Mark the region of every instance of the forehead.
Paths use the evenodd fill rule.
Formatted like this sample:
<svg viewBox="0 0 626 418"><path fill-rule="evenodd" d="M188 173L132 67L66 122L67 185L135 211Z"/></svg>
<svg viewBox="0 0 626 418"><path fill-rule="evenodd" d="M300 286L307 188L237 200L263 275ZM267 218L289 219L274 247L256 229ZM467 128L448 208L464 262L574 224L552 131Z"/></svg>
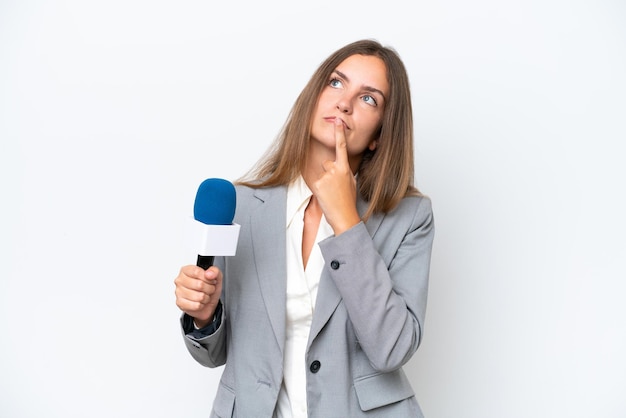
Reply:
<svg viewBox="0 0 626 418"><path fill-rule="evenodd" d="M364 55L357 54L347 58L337 66L336 71L340 72L346 76L351 84L372 88L382 91L385 96L388 95L389 89L387 78L387 70L386 65L382 59L376 56Z"/></svg>

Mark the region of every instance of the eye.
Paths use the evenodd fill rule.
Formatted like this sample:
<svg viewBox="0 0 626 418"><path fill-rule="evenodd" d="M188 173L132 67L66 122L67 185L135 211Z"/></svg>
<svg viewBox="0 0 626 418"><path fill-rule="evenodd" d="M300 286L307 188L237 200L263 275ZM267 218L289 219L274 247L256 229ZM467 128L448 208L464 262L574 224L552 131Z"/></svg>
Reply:
<svg viewBox="0 0 626 418"><path fill-rule="evenodd" d="M330 86L334 88L338 88L342 87L342 83L339 79L335 78L332 78L329 83L329 87Z"/></svg>
<svg viewBox="0 0 626 418"><path fill-rule="evenodd" d="M370 95L366 95L362 97L362 100L366 103L373 106L377 106L378 104L377 100L372 96Z"/></svg>

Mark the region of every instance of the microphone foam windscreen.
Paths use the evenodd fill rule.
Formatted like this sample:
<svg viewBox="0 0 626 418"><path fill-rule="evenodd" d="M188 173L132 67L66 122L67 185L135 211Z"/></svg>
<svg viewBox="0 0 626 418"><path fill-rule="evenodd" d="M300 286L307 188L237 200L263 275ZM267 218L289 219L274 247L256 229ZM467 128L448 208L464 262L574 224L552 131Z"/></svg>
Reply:
<svg viewBox="0 0 626 418"><path fill-rule="evenodd" d="M216 178L210 178L203 181L200 185L197 192L194 204L194 219L208 225L228 225L232 224L235 212L236 202L236 193L234 185L230 182L224 179Z"/></svg>

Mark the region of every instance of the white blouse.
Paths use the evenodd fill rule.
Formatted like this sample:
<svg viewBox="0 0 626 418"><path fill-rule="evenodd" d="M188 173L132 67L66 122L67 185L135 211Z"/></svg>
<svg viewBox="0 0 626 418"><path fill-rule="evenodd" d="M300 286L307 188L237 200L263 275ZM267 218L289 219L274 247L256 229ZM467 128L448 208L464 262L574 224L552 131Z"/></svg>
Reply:
<svg viewBox="0 0 626 418"><path fill-rule="evenodd" d="M301 176L289 186L287 194L286 231L287 288L286 309L286 337L284 355L284 371L283 380L274 416L278 418L306 418L307 414L305 354L316 300L318 285L324 262L319 246L313 245L306 269L303 268L302 243L304 220L304 212L312 195L312 193ZM334 233L322 214L315 241L317 243Z"/></svg>

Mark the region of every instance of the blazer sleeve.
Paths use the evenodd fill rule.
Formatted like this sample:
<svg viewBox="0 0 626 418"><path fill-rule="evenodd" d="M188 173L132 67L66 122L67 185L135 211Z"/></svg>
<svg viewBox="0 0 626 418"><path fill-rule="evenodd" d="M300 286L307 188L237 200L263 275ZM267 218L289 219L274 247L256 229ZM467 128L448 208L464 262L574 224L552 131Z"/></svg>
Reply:
<svg viewBox="0 0 626 418"><path fill-rule="evenodd" d="M332 236L319 243L325 261L325 265L342 297L359 343L374 368L382 372L395 370L407 362L417 349L421 341L426 308L430 263L434 232L434 223L431 202L427 197L405 198L393 212L384 216L376 233L371 237L363 221L338 236Z"/></svg>
<svg viewBox="0 0 626 418"><path fill-rule="evenodd" d="M219 312L220 317L214 321L218 324L209 333L195 332L191 331L189 325L189 317L184 314L181 315L180 322L180 326L186 347L194 359L203 366L214 368L225 364L226 360L226 338L225 311L223 308L223 300L221 300ZM215 265L224 270L223 257L215 257Z"/></svg>

